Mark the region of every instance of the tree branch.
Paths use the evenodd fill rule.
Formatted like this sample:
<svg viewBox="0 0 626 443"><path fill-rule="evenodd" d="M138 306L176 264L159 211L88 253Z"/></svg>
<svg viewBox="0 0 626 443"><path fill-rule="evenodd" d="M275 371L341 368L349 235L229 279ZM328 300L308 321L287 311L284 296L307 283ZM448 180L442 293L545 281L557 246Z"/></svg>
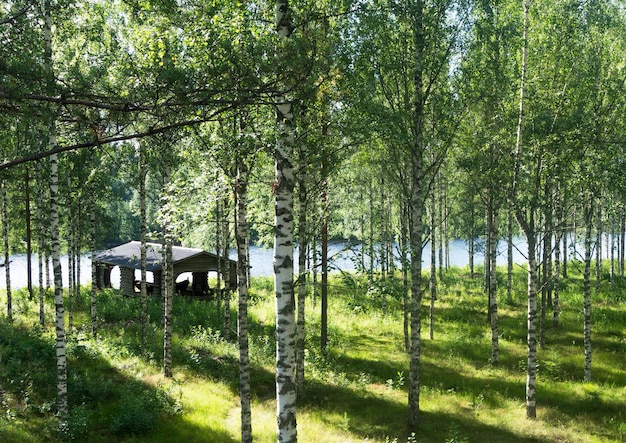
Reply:
<svg viewBox="0 0 626 443"><path fill-rule="evenodd" d="M42 159L50 156L50 155L87 148L92 148L110 144L129 140L138 139L165 133L175 129L196 125L214 120L217 116L233 108L236 104L231 104L215 111L206 117L183 121L160 127L150 127L147 131L124 135L101 138L95 138L91 141L63 146L57 146L56 148L11 160L0 164L0 171L2 171L18 165Z"/></svg>

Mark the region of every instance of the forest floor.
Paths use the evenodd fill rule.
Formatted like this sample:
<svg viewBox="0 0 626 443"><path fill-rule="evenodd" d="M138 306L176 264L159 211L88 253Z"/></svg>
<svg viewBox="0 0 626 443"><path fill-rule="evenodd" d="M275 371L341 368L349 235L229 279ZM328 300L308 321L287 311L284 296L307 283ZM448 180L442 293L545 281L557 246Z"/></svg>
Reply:
<svg viewBox="0 0 626 443"><path fill-rule="evenodd" d="M520 267L515 273L512 299L507 300L504 281L499 282L499 327L500 363L491 365L491 331L486 319L486 300L480 279L467 278L467 269L449 269L440 283L435 305L433 339L429 339L428 300L424 300L423 312L420 410L421 424L415 435L406 435L408 358L404 350L401 284L397 278L368 285L367 279L348 274L332 276L329 289L329 346L326 355L319 351L319 303L307 302L306 390L298 402L298 438L300 442L449 442L626 442L626 284L622 282L612 288L604 281L599 293L592 295L593 382L583 382L582 281L572 268L570 277L561 283L559 328L553 327L551 312L547 317L544 348L538 350L537 420L525 419L526 341L526 274ZM230 340L223 339L223 307L214 302L186 300L178 296L174 301L173 379L162 377L161 303L151 299L147 349L141 350L140 300L125 298L112 291L98 293L99 332L97 338L89 337L89 290L83 289L80 302L73 301L72 329L68 339L69 426L60 437L55 417L56 379L52 293L46 294L46 328L38 328L38 300L29 301L24 289L13 293L14 321L9 323L4 314L0 318L0 442L78 441L83 442L239 442L238 353L236 342L236 313L232 311ZM259 277L252 282L250 306L250 353L252 368L252 427L255 442L275 442L274 344L272 279ZM6 307L6 294L0 295L0 302Z"/></svg>

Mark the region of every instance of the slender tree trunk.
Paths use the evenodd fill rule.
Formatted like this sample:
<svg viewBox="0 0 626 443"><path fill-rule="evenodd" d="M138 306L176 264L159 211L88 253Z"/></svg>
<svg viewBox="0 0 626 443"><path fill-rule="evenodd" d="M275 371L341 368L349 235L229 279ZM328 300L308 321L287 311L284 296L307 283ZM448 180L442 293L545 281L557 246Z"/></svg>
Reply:
<svg viewBox="0 0 626 443"><path fill-rule="evenodd" d="M145 144L140 142L139 147L139 174L140 222L140 261L141 271L140 281L141 313L141 345L144 352L146 351L148 318L147 308L148 302L147 279L147 218L146 195L147 164L146 157L146 148Z"/></svg>
<svg viewBox="0 0 626 443"><path fill-rule="evenodd" d="M433 186L430 198L430 243L431 247L430 262L430 278L429 282L430 294L429 319L429 339L434 340L434 312L437 288L436 256L437 249L436 244L436 201L435 190ZM434 155L430 158L434 161Z"/></svg>
<svg viewBox="0 0 626 443"><path fill-rule="evenodd" d="M535 235L532 228L527 231L528 255L528 310L527 325L528 329L527 340L528 347L527 358L526 406L527 418L536 419L536 391L537 359L536 355L537 349L536 343L537 341L536 321L537 313L537 275L536 252L536 244ZM534 226L534 221L529 225Z"/></svg>
<svg viewBox="0 0 626 443"><path fill-rule="evenodd" d="M67 215L67 246L68 268L68 309L69 313L68 318L68 335L71 336L73 327L74 296L75 278L74 272L75 268L74 261L75 256L74 251L74 241L73 232L75 227L73 226L74 216L73 188L71 175L72 167L68 165L67 182L68 189L66 205Z"/></svg>
<svg viewBox="0 0 626 443"><path fill-rule="evenodd" d="M249 231L247 217L247 200L248 170L243 160L239 159L237 163L238 169L238 175L236 183L236 228L238 289L238 334L239 356L239 371L241 414L241 439L242 443L252 442L251 397L248 328L248 315L247 311L248 291L247 270L249 266L248 255Z"/></svg>
<svg viewBox="0 0 626 443"><path fill-rule="evenodd" d="M296 380L297 390L299 398L303 398L304 394L305 378L305 341L306 337L305 320L305 315L307 284L307 268L306 268L308 244L307 227L307 195L308 191L307 186L306 150L301 146L299 160L298 193L298 240L299 244L298 271L299 275L298 280L297 319ZM307 119L306 118L303 111L303 119Z"/></svg>
<svg viewBox="0 0 626 443"><path fill-rule="evenodd" d="M51 200L50 207L51 212L50 219L50 231L51 235L55 297L56 327L57 384L57 411L60 423L60 428L64 429L67 423L68 408L67 383L66 346L63 291L62 274L60 256L59 227L59 209L58 211L59 193L58 156L55 154L50 156L50 196ZM49 146L53 149L57 144L54 126L51 130Z"/></svg>
<svg viewBox="0 0 626 443"><path fill-rule="evenodd" d="M317 304L317 300L319 291L318 288L318 269L319 265L318 260L318 254L317 239L315 235L311 238L312 263L313 261L312 268L312 308L316 310ZM315 215L315 210L311 212ZM314 222L313 225L317 225Z"/></svg>
<svg viewBox="0 0 626 443"><path fill-rule="evenodd" d="M409 205L409 222L411 261L411 343L409 369L408 402L408 427L410 431L418 428L420 415L421 336L422 270L422 225L424 209L424 156L425 152L423 136L424 126L424 109L425 97L423 81L423 67L425 42L424 31L424 15L425 5L423 0L418 0L414 6L413 13L413 36L415 47L413 73L413 81L414 91L412 115L413 119L411 128L413 140L410 149L411 181Z"/></svg>
<svg viewBox="0 0 626 443"><path fill-rule="evenodd" d="M372 184L370 180L369 187L369 248L369 255L370 259L369 264L369 272L368 276L369 284L372 285L374 276L375 260L374 237L374 202Z"/></svg>
<svg viewBox="0 0 626 443"><path fill-rule="evenodd" d="M552 283L552 277L551 273L552 269L551 259L552 237L552 209L550 203L550 196L548 183L544 189L544 204L545 232L543 237L542 254L542 271L541 302L540 324L539 343L541 349L545 348L545 344L547 309L552 307L551 298L551 291L550 287Z"/></svg>
<svg viewBox="0 0 626 443"><path fill-rule="evenodd" d="M4 257L5 277L7 301L7 317L11 322L13 319L13 308L10 272L10 252L9 247L8 224L8 208L6 184L6 179L2 179L0 185L0 189L2 204L2 233L4 249Z"/></svg>
<svg viewBox="0 0 626 443"><path fill-rule="evenodd" d="M276 305L276 386L277 408L277 441L280 443L297 442L296 405L297 396L295 374L296 323L293 278L293 206L294 170L292 161L294 138L294 123L293 102L285 96L285 92L276 98L276 112L278 135L274 156L275 162L275 227L274 250L274 282ZM275 0L275 23L279 38L283 43L290 37L292 30L291 13L287 0Z"/></svg>
<svg viewBox="0 0 626 443"><path fill-rule="evenodd" d="M381 279L385 281L387 274L387 255L386 257L387 232L385 195L384 189L385 189L384 175L381 170L380 177L380 225L379 229L380 233L380 240L379 244L380 254L380 269ZM385 295L383 292L382 297L383 313L385 310Z"/></svg>
<svg viewBox="0 0 626 443"><path fill-rule="evenodd" d="M97 266L96 261L97 239L96 198L96 184L93 176L96 170L96 160L95 155L92 158L92 176L89 184L90 200L90 220L91 264L91 298L90 303L91 325L91 330L92 336L96 336L98 327L97 322Z"/></svg>
<svg viewBox="0 0 626 443"><path fill-rule="evenodd" d="M610 278L611 290L615 283L615 222L614 218L611 222L610 237L611 235L611 243L609 247L608 245L609 251L610 271ZM606 237L608 238L609 233Z"/></svg>
<svg viewBox="0 0 626 443"><path fill-rule="evenodd" d="M507 216L507 287L506 285L507 293L507 301L510 305L513 303L512 290L513 266L513 216L510 210Z"/></svg>
<svg viewBox="0 0 626 443"><path fill-rule="evenodd" d="M553 285L553 327L558 328L559 324L559 320L560 308L559 304L560 280L560 239L559 234L555 231L555 239L554 262Z"/></svg>
<svg viewBox="0 0 626 443"><path fill-rule="evenodd" d="M444 209L444 194L442 182L443 180L442 174L440 173L437 180L438 186L437 190L438 200L438 217L437 228L436 232L438 232L438 249L439 269L438 271L440 280L443 280L443 271L446 266L444 262L444 216L443 207Z"/></svg>
<svg viewBox="0 0 626 443"><path fill-rule="evenodd" d="M585 228L585 235L584 242L585 246L584 267L583 277L584 279L583 289L584 293L583 308L584 320L583 339L585 359L584 366L584 381L591 381L592 357L591 330L591 282L590 271L592 250L591 252L592 242L591 236L592 234L592 227L593 205L592 196L588 196L588 201L584 210Z"/></svg>
<svg viewBox="0 0 626 443"><path fill-rule="evenodd" d="M223 239L221 231L222 224L221 222L222 212L221 208L222 200L217 198L215 210L215 227L216 249L215 253L218 258L222 255L222 241ZM222 269L222 264L219 259L217 262L217 267L216 286L215 291L217 303L217 311L220 312L221 310L223 298L221 293ZM224 328L222 328L222 335L225 335Z"/></svg>
<svg viewBox="0 0 626 443"><path fill-rule="evenodd" d="M474 240L473 233L468 240L468 258L469 264L470 278L474 279L474 257L475 251L474 244Z"/></svg>
<svg viewBox="0 0 626 443"><path fill-rule="evenodd" d="M533 0L522 0L523 10L522 62L521 66L519 110L515 150L516 161L513 182L513 197L515 204L515 216L519 225L526 236L528 247L528 272L527 295L528 302L527 313L527 370L526 393L526 416L530 419L536 418L536 390L537 358L536 354L537 340L537 272L536 258L535 205L531 204L526 214L523 208L517 206L517 197L518 175L521 168L520 160L523 143L523 136L525 105L526 80L528 65L528 43L529 11Z"/></svg>
<svg viewBox="0 0 626 443"><path fill-rule="evenodd" d="M224 303L223 328L225 341L230 341L231 323L231 310L230 306L231 288L227 287L230 280L229 254L230 244L231 243L229 221L230 215L228 207L228 203L226 199L223 200L223 214L222 219L223 227L222 231L224 241L222 251L222 256L224 280L224 288L221 292Z"/></svg>
<svg viewBox="0 0 626 443"><path fill-rule="evenodd" d="M487 294L487 323L491 322L491 299L490 286L491 288L490 280L491 276L490 269L491 252L492 230L490 224L491 222L489 204L485 205L485 235L484 258L483 287L484 294Z"/></svg>
<svg viewBox="0 0 626 443"><path fill-rule="evenodd" d="M408 247L408 240L407 223L408 219L406 205L404 202L402 205L402 213L400 222L401 226L401 243L400 247L401 251L402 272L403 294L403 326L404 346L405 352L409 353L410 349L409 320L410 307L409 304L409 281L408 277L409 271L409 260L407 255Z"/></svg>
<svg viewBox="0 0 626 443"><path fill-rule="evenodd" d="M488 227L490 231L490 241L488 247L488 255L489 275L489 313L491 329L491 340L492 344L491 363L495 365L499 362L499 344L498 321L497 286L497 277L496 273L497 257L497 211L493 199L493 194L489 199L489 222Z"/></svg>
<svg viewBox="0 0 626 443"><path fill-rule="evenodd" d="M421 159L417 158L414 176L419 178L414 179L409 220L410 228L411 270L410 351L408 399L408 426L410 430L416 429L419 424L420 381L421 367L421 317L422 291L422 278L421 274L422 268L422 226L423 208L421 180L423 169Z"/></svg>
<svg viewBox="0 0 626 443"><path fill-rule="evenodd" d="M567 279L568 275L567 271L568 257L568 242L567 240L568 236L568 232L566 231L566 227L564 224L563 228L562 241L562 277Z"/></svg>
<svg viewBox="0 0 626 443"><path fill-rule="evenodd" d="M600 289L601 276L602 264L602 233L603 229L602 216L602 207L598 204L597 215L596 244L595 247L596 256L595 277L595 294L599 293Z"/></svg>
<svg viewBox="0 0 626 443"><path fill-rule="evenodd" d="M624 274L626 253L626 215L622 215L622 225L620 230L620 234L619 263L619 273L620 277L624 278Z"/></svg>
<svg viewBox="0 0 626 443"><path fill-rule="evenodd" d="M451 265L450 262L450 232L449 228L450 212L448 201L448 183L447 176L444 180L444 216L445 214L444 222L445 244L445 264L446 270L449 270Z"/></svg>
<svg viewBox="0 0 626 443"><path fill-rule="evenodd" d="M326 159L322 159L322 172L324 183L322 191L322 213L321 238L321 317L320 348L322 353L326 353L328 341L328 185L327 181L328 167Z"/></svg>
<svg viewBox="0 0 626 443"><path fill-rule="evenodd" d="M45 222L44 199L44 191L45 187L43 181L42 167L41 163L37 163L36 173L37 181L37 215L38 259L39 283L39 323L42 328L45 324L45 297L44 276L44 272L43 268L44 264L45 232L44 226Z"/></svg>
<svg viewBox="0 0 626 443"><path fill-rule="evenodd" d="M164 372L164 376L168 378L172 378L172 343L173 323L172 310L174 286L173 275L173 265L172 261L173 257L172 249L173 241L170 223L169 192L170 169L169 160L166 160L167 164L164 168L163 178L164 208L165 213L163 227L164 244L163 247L163 264L162 268L163 276L163 314L164 336L164 358L163 362Z"/></svg>
<svg viewBox="0 0 626 443"><path fill-rule="evenodd" d="M32 300L34 296L33 290L32 271L32 243L31 220L31 208L30 185L30 173L28 163L25 166L24 180L25 192L25 214L26 230L27 278L27 288L29 296L29 300Z"/></svg>

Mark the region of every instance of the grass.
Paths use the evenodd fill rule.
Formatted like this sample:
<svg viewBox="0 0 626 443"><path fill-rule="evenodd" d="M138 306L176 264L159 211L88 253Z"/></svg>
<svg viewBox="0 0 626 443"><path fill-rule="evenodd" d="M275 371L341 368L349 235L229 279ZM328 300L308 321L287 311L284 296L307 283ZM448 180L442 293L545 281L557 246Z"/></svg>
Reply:
<svg viewBox="0 0 626 443"><path fill-rule="evenodd" d="M593 294L593 382L583 384L582 313L582 284L577 274L562 283L560 328L547 327L545 349L539 349L538 420L525 419L526 335L525 273L520 268L515 274L513 300L507 301L503 290L499 301L500 363L490 364L490 333L480 281L466 277L467 269L449 269L441 285L436 306L434 340L428 340L426 322L422 329L421 426L412 437L405 428L409 360L403 349L402 318L398 283L368 284L356 275L333 275L330 288L329 353L318 352L319 317L311 299L307 305L306 389L298 404L298 430L300 442L626 442L626 314L624 281L612 289L604 282L600 294ZM99 442L239 442L238 353L235 341L225 341L221 335L222 315L214 303L175 298L174 307L174 378L162 377L162 338L159 301L150 300L147 350L140 349L139 301L108 291L98 294L100 328L97 338L89 335L87 291L74 315L74 327L68 340L70 426L62 436L56 428L54 331L50 324L43 330L36 325L38 306L22 291L14 291L15 322L0 316L0 442L80 441ZM273 303L271 278L254 279L249 306L253 396L253 433L256 442L275 442ZM48 322L54 317L51 293L46 296ZM427 319L426 300L423 317Z"/></svg>

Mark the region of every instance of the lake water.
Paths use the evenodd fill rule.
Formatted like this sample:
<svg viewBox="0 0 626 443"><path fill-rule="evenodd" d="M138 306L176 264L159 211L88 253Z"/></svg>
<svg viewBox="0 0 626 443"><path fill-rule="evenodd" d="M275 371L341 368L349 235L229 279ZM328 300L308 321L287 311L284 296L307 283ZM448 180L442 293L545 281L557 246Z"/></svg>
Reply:
<svg viewBox="0 0 626 443"><path fill-rule="evenodd" d="M359 246L347 250L345 244L332 242L329 246L329 257L331 268L335 270L351 271L355 269L354 262L359 260L360 256ZM273 253L272 249L253 246L251 250L251 276L271 276L273 272ZM11 287L15 289L27 287L27 258L25 253L11 256L10 263L10 271ZM459 240L450 241L450 266L467 266L469 262L468 251L466 242ZM91 282L91 264L90 255L84 255L81 259L81 273L80 278L81 284L87 284ZM524 238L516 238L514 242L514 263L525 263L526 245ZM506 242L498 242L498 264L506 264ZM33 254L32 261L32 272L33 286L38 286L38 258ZM66 287L69 281L68 274L68 261L67 256L62 256L61 261L63 272L63 283ZM424 269L428 269L430 264L430 248L428 244L423 251ZM116 267L112 273L113 287L119 287L119 271ZM5 269L0 267L0 288L5 288ZM476 252L475 257L475 264L483 264L483 252ZM297 249L295 255L295 270L297 273ZM236 259L235 252L231 250L231 258ZM398 254L395 247L393 253ZM52 276L52 269L49 270Z"/></svg>

